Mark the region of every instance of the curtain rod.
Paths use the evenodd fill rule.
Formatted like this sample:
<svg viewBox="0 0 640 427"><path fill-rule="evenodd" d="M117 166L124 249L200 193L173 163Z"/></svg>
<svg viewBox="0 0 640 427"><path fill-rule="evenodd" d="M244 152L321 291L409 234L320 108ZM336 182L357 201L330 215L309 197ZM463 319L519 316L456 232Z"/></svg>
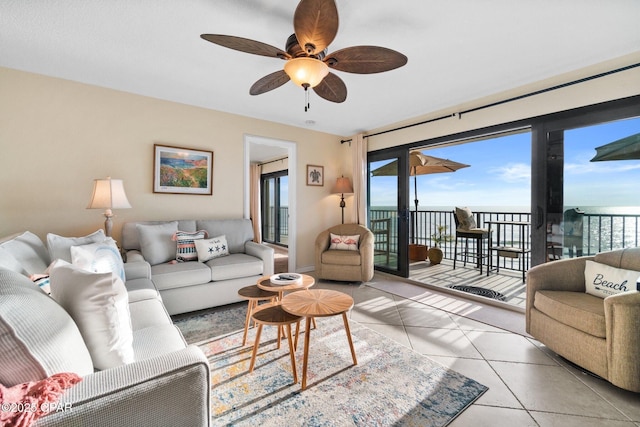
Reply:
<svg viewBox="0 0 640 427"><path fill-rule="evenodd" d="M465 114L477 111L526 98L548 92L596 79L620 72L635 68L640 66L640 63L636 63L631 65L608 71L591 76L558 85L548 88L539 90L525 94L499 101L456 113L454 113L436 118L383 131L368 135L364 135L363 138L366 138L392 132L441 120L453 117L457 115L459 119ZM352 139L340 140L341 144L352 141Z"/></svg>
<svg viewBox="0 0 640 427"><path fill-rule="evenodd" d="M286 160L287 158L288 160L288 156L281 158L272 160L267 162L261 163L258 164L261 166L268 164L277 162Z"/></svg>

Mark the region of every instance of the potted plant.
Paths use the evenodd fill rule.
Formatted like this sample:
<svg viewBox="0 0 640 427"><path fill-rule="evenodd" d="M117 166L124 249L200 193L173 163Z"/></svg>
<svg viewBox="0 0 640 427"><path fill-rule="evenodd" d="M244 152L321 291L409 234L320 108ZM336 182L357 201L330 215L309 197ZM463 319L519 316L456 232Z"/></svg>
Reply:
<svg viewBox="0 0 640 427"><path fill-rule="evenodd" d="M437 232L431 235L431 240L433 243L433 245L428 251L428 257L431 264L438 264L442 261L443 257L443 253L439 246L443 243L448 242L452 240L452 236L448 234L445 234L447 227L444 225L437 225Z"/></svg>

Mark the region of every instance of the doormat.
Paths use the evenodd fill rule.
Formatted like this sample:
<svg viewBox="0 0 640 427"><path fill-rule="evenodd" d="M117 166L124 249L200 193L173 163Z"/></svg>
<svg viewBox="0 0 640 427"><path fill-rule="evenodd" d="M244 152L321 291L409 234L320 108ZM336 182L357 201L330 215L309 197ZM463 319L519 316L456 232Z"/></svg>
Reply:
<svg viewBox="0 0 640 427"><path fill-rule="evenodd" d="M474 286L458 285L450 285L449 288L488 298L501 301L505 301L506 297L502 293L489 289Z"/></svg>

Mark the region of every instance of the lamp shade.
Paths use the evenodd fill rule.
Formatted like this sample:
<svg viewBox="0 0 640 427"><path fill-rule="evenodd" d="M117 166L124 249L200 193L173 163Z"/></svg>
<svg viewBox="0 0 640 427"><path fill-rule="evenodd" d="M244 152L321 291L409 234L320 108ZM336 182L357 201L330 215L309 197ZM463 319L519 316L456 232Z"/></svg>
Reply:
<svg viewBox="0 0 640 427"><path fill-rule="evenodd" d="M95 179L93 191L91 199L87 208L90 209L121 209L132 208L125 193L122 180L107 178L105 179Z"/></svg>
<svg viewBox="0 0 640 427"><path fill-rule="evenodd" d="M334 187L332 192L336 194L348 194L353 193L353 188L350 180L346 177L342 176L342 177L337 178L336 184Z"/></svg>
<svg viewBox="0 0 640 427"><path fill-rule="evenodd" d="M304 87L306 84L309 87L315 87L326 77L329 72L327 64L317 59L306 57L301 57L288 60L284 66L284 70L293 82L299 86Z"/></svg>

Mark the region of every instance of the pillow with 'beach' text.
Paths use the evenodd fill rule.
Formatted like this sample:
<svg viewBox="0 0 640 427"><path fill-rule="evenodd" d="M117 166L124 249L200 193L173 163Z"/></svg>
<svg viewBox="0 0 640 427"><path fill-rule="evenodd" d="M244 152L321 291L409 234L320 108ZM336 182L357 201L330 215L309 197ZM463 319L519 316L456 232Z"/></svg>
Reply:
<svg viewBox="0 0 640 427"><path fill-rule="evenodd" d="M638 290L638 282L640 279L640 271L622 269L589 260L587 259L585 269L585 277L586 293L602 298L624 292L633 291Z"/></svg>

